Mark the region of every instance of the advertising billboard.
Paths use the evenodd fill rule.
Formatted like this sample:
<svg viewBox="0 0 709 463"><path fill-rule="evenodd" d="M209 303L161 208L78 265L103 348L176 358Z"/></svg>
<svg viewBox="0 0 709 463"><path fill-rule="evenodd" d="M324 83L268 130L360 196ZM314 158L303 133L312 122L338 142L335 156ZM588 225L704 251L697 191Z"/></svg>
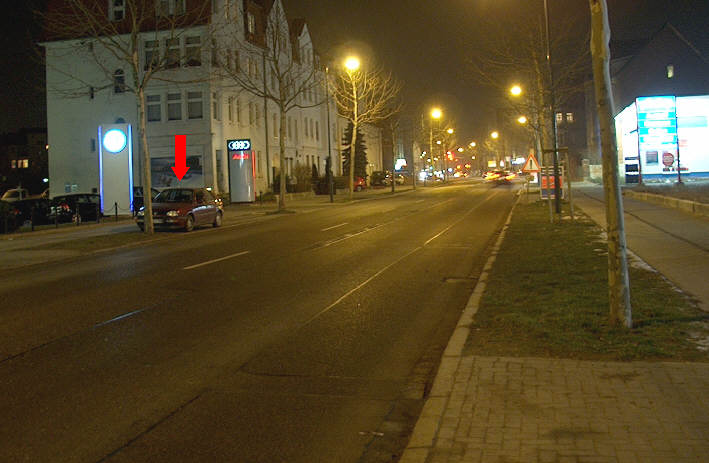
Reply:
<svg viewBox="0 0 709 463"><path fill-rule="evenodd" d="M131 210L133 201L132 128L130 124L112 124L98 127L99 171L99 191L101 198L101 210L106 214L129 211ZM117 205L119 211L114 211Z"/></svg>
<svg viewBox="0 0 709 463"><path fill-rule="evenodd" d="M227 150L228 158L230 194L231 202L255 202L255 181L254 154L250 139L237 139L235 140L227 140Z"/></svg>
<svg viewBox="0 0 709 463"><path fill-rule="evenodd" d="M182 179L178 180L172 169L175 164L175 157L151 157L151 179L152 187L160 189L160 188L175 187L200 188L205 186L204 181L202 155L186 155L186 164L189 169Z"/></svg>

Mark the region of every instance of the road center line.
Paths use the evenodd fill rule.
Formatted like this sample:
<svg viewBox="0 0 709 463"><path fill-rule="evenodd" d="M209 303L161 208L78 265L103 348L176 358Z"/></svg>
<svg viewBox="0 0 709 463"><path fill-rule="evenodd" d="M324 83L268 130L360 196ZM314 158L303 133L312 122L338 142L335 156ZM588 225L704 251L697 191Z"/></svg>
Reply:
<svg viewBox="0 0 709 463"><path fill-rule="evenodd" d="M348 224L349 223L343 223L341 224L332 226L327 228L321 229L321 231L326 231L341 227Z"/></svg>
<svg viewBox="0 0 709 463"><path fill-rule="evenodd" d="M97 324L93 327L100 327L120 320L135 315L144 311L146 309L141 309L123 314L106 321Z"/></svg>
<svg viewBox="0 0 709 463"><path fill-rule="evenodd" d="M317 318L331 309L348 297L363 287L390 268L409 256L422 249L424 249L419 245L418 247L398 258L389 264L349 291L306 321L303 326L307 325Z"/></svg>
<svg viewBox="0 0 709 463"><path fill-rule="evenodd" d="M229 259L243 255L247 254L251 251L244 251L237 253L216 259L197 264L190 266L184 267L183 270L189 270L197 268L211 264Z"/></svg>

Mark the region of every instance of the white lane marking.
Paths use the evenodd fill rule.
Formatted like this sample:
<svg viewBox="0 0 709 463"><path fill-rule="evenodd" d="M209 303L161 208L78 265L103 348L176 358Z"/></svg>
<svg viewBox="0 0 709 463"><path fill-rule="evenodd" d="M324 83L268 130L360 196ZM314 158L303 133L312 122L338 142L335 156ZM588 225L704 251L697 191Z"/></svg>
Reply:
<svg viewBox="0 0 709 463"><path fill-rule="evenodd" d="M140 309L121 315L120 315L109 320L96 324L95 327L100 327L111 323L137 314L142 312L146 309Z"/></svg>
<svg viewBox="0 0 709 463"><path fill-rule="evenodd" d="M251 251L243 251L238 253L237 253L216 259L197 264L190 266L184 267L183 270L189 270L204 266L229 259L243 255L247 254Z"/></svg>
<svg viewBox="0 0 709 463"><path fill-rule="evenodd" d="M470 213L484 203L498 194L497 192L494 193L475 205L458 219L440 232L435 235L429 239L424 243L424 246L427 245L434 240L446 232L466 218Z"/></svg>
<svg viewBox="0 0 709 463"><path fill-rule="evenodd" d="M425 201L425 199L422 199L415 201L415 203L420 203Z"/></svg>
<svg viewBox="0 0 709 463"><path fill-rule="evenodd" d="M339 298L306 321L303 325L307 325L317 318L331 309L355 292L363 287L387 270L409 256L424 248L419 246L395 260L352 289Z"/></svg>
<svg viewBox="0 0 709 463"><path fill-rule="evenodd" d="M343 223L341 224L332 226L327 228L321 229L321 231L326 231L341 227L348 224L349 223Z"/></svg>

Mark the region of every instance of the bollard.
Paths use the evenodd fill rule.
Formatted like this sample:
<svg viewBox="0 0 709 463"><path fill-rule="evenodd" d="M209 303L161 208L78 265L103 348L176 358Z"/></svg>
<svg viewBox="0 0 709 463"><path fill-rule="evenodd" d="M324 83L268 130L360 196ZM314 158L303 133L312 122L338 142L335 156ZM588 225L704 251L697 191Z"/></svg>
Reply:
<svg viewBox="0 0 709 463"><path fill-rule="evenodd" d="M118 221L118 207L117 202L114 202L115 220L117 223Z"/></svg>
<svg viewBox="0 0 709 463"><path fill-rule="evenodd" d="M34 221L35 215L35 207L34 204L31 208L30 214L31 230L31 231L35 231Z"/></svg>
<svg viewBox="0 0 709 463"><path fill-rule="evenodd" d="M98 203L96 203L96 223L100 223L100 204Z"/></svg>
<svg viewBox="0 0 709 463"><path fill-rule="evenodd" d="M261 207L263 204L263 192L261 191L259 191L259 200Z"/></svg>

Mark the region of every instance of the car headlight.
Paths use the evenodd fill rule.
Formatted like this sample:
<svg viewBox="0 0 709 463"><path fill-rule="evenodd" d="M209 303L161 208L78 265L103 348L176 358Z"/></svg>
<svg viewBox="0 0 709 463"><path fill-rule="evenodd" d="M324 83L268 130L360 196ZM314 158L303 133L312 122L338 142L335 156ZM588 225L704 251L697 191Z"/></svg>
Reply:
<svg viewBox="0 0 709 463"><path fill-rule="evenodd" d="M168 211L166 215L170 217L177 217L179 215L178 211L174 210L170 210L172 211Z"/></svg>

